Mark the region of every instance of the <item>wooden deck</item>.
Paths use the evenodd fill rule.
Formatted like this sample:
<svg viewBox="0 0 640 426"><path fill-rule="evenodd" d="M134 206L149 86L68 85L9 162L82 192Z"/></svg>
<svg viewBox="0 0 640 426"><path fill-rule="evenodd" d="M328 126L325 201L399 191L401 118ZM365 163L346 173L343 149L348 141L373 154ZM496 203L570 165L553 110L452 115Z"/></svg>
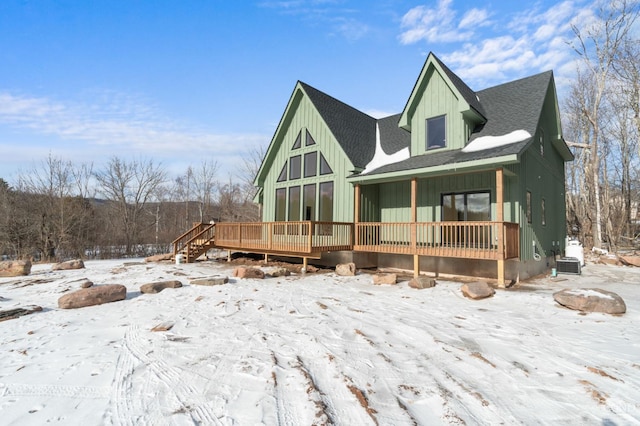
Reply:
<svg viewBox="0 0 640 426"><path fill-rule="evenodd" d="M215 246L226 249L250 251L279 254L284 254L302 257L320 257L322 252L349 250L353 250L353 223L302 221L298 222L265 222L243 223L220 223L216 225Z"/></svg>
<svg viewBox="0 0 640 426"><path fill-rule="evenodd" d="M475 259L504 260L519 257L519 227L517 223L501 222L475 222L359 223L300 221L296 222L260 222L236 223L198 224L174 241L174 256L181 252L189 263L210 248L215 247L229 250L293 256L307 258L319 258L323 252L347 250L366 252Z"/></svg>

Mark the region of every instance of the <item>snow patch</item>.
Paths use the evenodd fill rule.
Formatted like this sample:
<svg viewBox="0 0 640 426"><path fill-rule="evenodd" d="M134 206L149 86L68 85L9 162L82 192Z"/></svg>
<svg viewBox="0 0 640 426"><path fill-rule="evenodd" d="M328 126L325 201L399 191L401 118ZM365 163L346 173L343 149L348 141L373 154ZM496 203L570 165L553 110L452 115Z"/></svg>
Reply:
<svg viewBox="0 0 640 426"><path fill-rule="evenodd" d="M379 126L376 122L376 150L373 159L369 162L361 173L362 174L368 173L380 167L402 161L410 157L410 151L408 147L402 149L393 154L386 154L382 148L380 134Z"/></svg>
<svg viewBox="0 0 640 426"><path fill-rule="evenodd" d="M574 289L567 292L568 294L585 297L596 297L606 299L613 299L615 298L611 296L594 290L586 289Z"/></svg>
<svg viewBox="0 0 640 426"><path fill-rule="evenodd" d="M471 142L461 150L464 152L474 152L488 149L511 144L523 141L531 137L531 134L525 130L517 130L507 134L499 136L486 136L480 137Z"/></svg>

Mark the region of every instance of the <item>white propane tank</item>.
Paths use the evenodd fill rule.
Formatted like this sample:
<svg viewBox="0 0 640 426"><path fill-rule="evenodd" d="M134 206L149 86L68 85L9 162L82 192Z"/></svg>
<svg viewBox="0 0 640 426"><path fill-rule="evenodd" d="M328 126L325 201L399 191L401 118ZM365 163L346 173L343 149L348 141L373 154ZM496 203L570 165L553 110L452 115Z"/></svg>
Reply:
<svg viewBox="0 0 640 426"><path fill-rule="evenodd" d="M579 260L581 266L584 266L584 250L582 244L577 240L569 240L566 245L565 250L565 256L575 258Z"/></svg>
<svg viewBox="0 0 640 426"><path fill-rule="evenodd" d="M175 257L175 261L176 265L184 263L183 262L183 255L181 254L177 254Z"/></svg>

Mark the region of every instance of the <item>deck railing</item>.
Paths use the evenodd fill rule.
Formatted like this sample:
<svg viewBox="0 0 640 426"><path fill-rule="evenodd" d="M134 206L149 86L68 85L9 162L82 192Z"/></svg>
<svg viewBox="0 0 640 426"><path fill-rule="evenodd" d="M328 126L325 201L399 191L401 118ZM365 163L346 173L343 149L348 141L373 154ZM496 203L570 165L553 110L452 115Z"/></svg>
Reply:
<svg viewBox="0 0 640 426"><path fill-rule="evenodd" d="M356 223L354 250L358 251L450 257L482 259L507 259L519 256L519 227L517 223L499 222L466 222L454 221L452 222L428 222L408 223L404 222L382 223L378 222ZM501 230L503 240L502 251L499 242Z"/></svg>
<svg viewBox="0 0 640 426"><path fill-rule="evenodd" d="M260 222L238 223L217 223L215 245L222 248L251 250L295 254L316 254L328 251L352 250L353 244L353 223L335 222L295 221L290 222Z"/></svg>

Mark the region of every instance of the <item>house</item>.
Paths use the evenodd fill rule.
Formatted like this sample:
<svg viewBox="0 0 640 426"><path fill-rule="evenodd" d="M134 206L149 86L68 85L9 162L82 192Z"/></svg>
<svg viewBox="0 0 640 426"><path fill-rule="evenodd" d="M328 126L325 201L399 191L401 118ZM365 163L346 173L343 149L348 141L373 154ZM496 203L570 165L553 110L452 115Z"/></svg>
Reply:
<svg viewBox="0 0 640 426"><path fill-rule="evenodd" d="M396 267L411 270L495 278L501 283L525 278L544 272L561 252L566 235L564 162L574 159L563 139L553 73L545 72L475 92L432 53L428 56L403 111L378 120L302 82L297 82L254 182L259 189L255 200L262 205L262 223L241 231L238 225L216 229L216 245L224 248L295 255L333 259L353 258L358 266Z"/></svg>

